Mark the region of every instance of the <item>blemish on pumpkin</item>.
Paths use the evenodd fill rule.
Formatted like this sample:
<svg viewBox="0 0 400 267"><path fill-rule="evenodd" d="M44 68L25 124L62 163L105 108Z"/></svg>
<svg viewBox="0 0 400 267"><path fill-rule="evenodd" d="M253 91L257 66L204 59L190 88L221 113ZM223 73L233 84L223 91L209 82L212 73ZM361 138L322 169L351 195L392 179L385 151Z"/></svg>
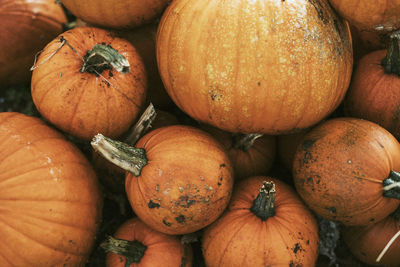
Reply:
<svg viewBox="0 0 400 267"><path fill-rule="evenodd" d="M218 182L217 185L220 186L221 184L222 183Z"/></svg>
<svg viewBox="0 0 400 267"><path fill-rule="evenodd" d="M332 206L332 207L325 208L331 213L334 214L336 214L336 208Z"/></svg>
<svg viewBox="0 0 400 267"><path fill-rule="evenodd" d="M299 243L296 243L294 249L293 247L293 251L296 255L297 253L297 252L301 250L301 247Z"/></svg>
<svg viewBox="0 0 400 267"><path fill-rule="evenodd" d="M309 150L316 141L317 140L307 139L303 141L302 144L302 149L305 150Z"/></svg>
<svg viewBox="0 0 400 267"><path fill-rule="evenodd" d="M220 163L220 168L225 167L227 166L225 165L227 164L223 163L221 165ZM222 180L222 177L221 178Z"/></svg>
<svg viewBox="0 0 400 267"><path fill-rule="evenodd" d="M166 219L164 219L162 220L163 224L164 224L169 227L170 225L171 227L172 223L166 221Z"/></svg>
<svg viewBox="0 0 400 267"><path fill-rule="evenodd" d="M328 22L327 18L326 18L324 13L323 10L323 9L319 1L313 0L308 0L308 1L315 9L317 11L318 17L324 24L327 24Z"/></svg>
<svg viewBox="0 0 400 267"><path fill-rule="evenodd" d="M175 217L175 220L179 223L183 223L185 220L184 214L183 216L182 214L177 217Z"/></svg>
<svg viewBox="0 0 400 267"><path fill-rule="evenodd" d="M158 203L156 203L151 200L150 200L148 204L148 206L150 209L155 208L159 208L160 206L160 204Z"/></svg>

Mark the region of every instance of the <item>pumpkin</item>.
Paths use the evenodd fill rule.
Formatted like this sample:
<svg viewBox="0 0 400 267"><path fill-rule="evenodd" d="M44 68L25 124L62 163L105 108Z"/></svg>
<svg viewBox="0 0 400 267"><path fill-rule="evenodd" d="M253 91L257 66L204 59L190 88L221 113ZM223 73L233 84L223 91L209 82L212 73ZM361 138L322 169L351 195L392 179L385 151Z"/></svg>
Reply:
<svg viewBox="0 0 400 267"><path fill-rule="evenodd" d="M208 134L201 130L190 126L172 125L153 130L141 137L134 147L97 134L92 142L93 148L109 160L127 171L125 182L125 190L133 211L147 225L160 232L168 234L185 234L197 231L210 224L221 215L230 200L233 183L233 173L230 161L225 151L219 143Z"/></svg>
<svg viewBox="0 0 400 267"><path fill-rule="evenodd" d="M62 0L63 5L73 14L77 17L90 24L108 28L133 28L152 22L160 15L171 0L131 0L127 1L111 0L103 1L105 0L87 0L83 1L77 0Z"/></svg>
<svg viewBox="0 0 400 267"><path fill-rule="evenodd" d="M399 45L400 35L397 33L392 35L390 46L387 50L380 50L372 52L366 55L361 59L354 72L353 78L344 102L346 111L349 116L365 119L379 124L393 134L396 138L400 139L400 122L399 118L400 108L400 93L398 89L400 86L400 49Z"/></svg>
<svg viewBox="0 0 400 267"><path fill-rule="evenodd" d="M106 258L106 266L110 267L139 266L137 267L168 266L185 267L192 266L193 254L190 244L182 244L178 236L167 235L156 231L149 227L138 218L136 217L123 223L117 230L113 237L109 237L100 245L108 252Z"/></svg>
<svg viewBox="0 0 400 267"><path fill-rule="evenodd" d="M292 132L314 125L333 111L342 100L349 85L353 60L352 47L349 28L334 12L326 0L301 1L297 0L290 1L238 0L227 2L220 0L201 1L193 0L174 0L164 13L159 25L156 44L157 58L160 74L167 91L177 106L191 117L199 121L230 132L249 133L280 134Z"/></svg>
<svg viewBox="0 0 400 267"><path fill-rule="evenodd" d="M1 221L0 232L1 237L0 245L1 251L0 266L84 266L92 249L101 217L102 200L96 176L90 164L80 151L60 134L45 124L40 119L13 112L1 112L0 117L0 197L2 202L0 212Z"/></svg>
<svg viewBox="0 0 400 267"><path fill-rule="evenodd" d="M202 125L200 128L208 132L218 141L223 145L231 161L234 170L235 180L236 181L252 176L259 175L267 175L274 163L276 151L276 137L271 135L251 134L246 134L230 133L208 125Z"/></svg>
<svg viewBox="0 0 400 267"><path fill-rule="evenodd" d="M364 263L376 266L396 267L400 267L400 238L396 237L400 232L400 208L397 211L376 224L364 227L343 227L341 230L343 239L352 253L354 255ZM393 243L389 242L393 240Z"/></svg>
<svg viewBox="0 0 400 267"><path fill-rule="evenodd" d="M24 85L29 83L31 77L30 68L34 62L35 56L45 45L63 31L63 24L67 23L67 19L61 6L56 4L54 0L37 0L33 1L25 0L2 0L0 6L0 22L2 26L0 29L0 39L2 40L0 44L0 83L2 87L12 85Z"/></svg>
<svg viewBox="0 0 400 267"><path fill-rule="evenodd" d="M294 183L298 193L310 208L325 219L340 222L346 225L355 225L360 226L375 223L383 219L395 210L400 203L400 197L395 185L399 178L397 173L400 169L400 145L393 135L375 123L365 120L354 118L344 117L327 120L311 130L305 135L297 148L294 158L293 171Z"/></svg>
<svg viewBox="0 0 400 267"><path fill-rule="evenodd" d="M279 180L263 176L256 176L243 180L235 186L233 195L227 211L216 221L205 229L202 238L202 249L206 266L314 266L318 255L318 227L315 219L310 211L304 204L292 188Z"/></svg>
<svg viewBox="0 0 400 267"><path fill-rule="evenodd" d="M362 30L373 31L390 31L398 29L400 26L400 0L377 0L363 1L329 0L330 3L339 14L353 25Z"/></svg>
<svg viewBox="0 0 400 267"><path fill-rule="evenodd" d="M138 117L139 113L143 107L146 96L147 81L143 62L133 46L126 40L116 37L110 32L102 29L90 27L78 27L63 33L46 46L37 61L32 74L31 91L34 103L41 115L61 130L80 139L89 140L96 134L100 132L114 138L124 133Z"/></svg>

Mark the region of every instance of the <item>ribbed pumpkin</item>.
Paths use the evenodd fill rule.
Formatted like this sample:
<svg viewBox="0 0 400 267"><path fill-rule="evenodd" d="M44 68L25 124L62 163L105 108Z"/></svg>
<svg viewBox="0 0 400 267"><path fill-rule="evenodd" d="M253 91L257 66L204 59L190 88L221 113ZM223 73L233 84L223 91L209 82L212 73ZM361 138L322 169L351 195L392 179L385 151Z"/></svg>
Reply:
<svg viewBox="0 0 400 267"><path fill-rule="evenodd" d="M131 28L140 26L148 23L156 19L162 12L171 0L128 0L124 1L114 0L87 0L83 1L79 0L62 0L63 5L73 14L84 21L94 25L110 28Z"/></svg>
<svg viewBox="0 0 400 267"><path fill-rule="evenodd" d="M298 147L294 157L293 174L294 181L297 191L309 207L325 219L341 222L346 225L366 225L375 223L383 219L395 210L400 203L400 195L395 185L400 181L399 175L400 167L400 145L393 135L378 125L370 121L353 118L337 118L329 120L310 130L303 138Z"/></svg>
<svg viewBox="0 0 400 267"><path fill-rule="evenodd" d="M108 251L106 259L106 267L113 267L135 266L139 267L167 266L176 267L188 267L192 266L193 254L190 244L182 244L178 236L167 235L156 231L149 227L138 218L136 217L127 221L120 226L113 237L109 238L100 245Z"/></svg>
<svg viewBox="0 0 400 267"><path fill-rule="evenodd" d="M255 266L314 266L318 255L318 246L319 240L317 223L310 211L291 187L276 179L262 176L256 176L244 180L237 184L227 211L215 222L205 229L202 239L202 248L206 266L214 267Z"/></svg>
<svg viewBox="0 0 400 267"><path fill-rule="evenodd" d="M351 42L349 28L334 12L326 0L303 1L299 0L288 1L240 0L225 1L219 0L200 1L194 0L174 0L164 13L158 28L157 43L157 59L161 76L167 91L179 108L195 119L230 132L275 134L290 132L313 125L332 112L342 100L349 84L353 63Z"/></svg>
<svg viewBox="0 0 400 267"><path fill-rule="evenodd" d="M93 147L109 160L127 171L125 182L125 190L134 212L142 221L157 231L168 234L185 234L197 231L210 224L219 217L227 206L230 199L233 183L233 170L229 159L225 151L217 141L205 132L193 127L180 125L174 125L156 129L147 133L136 143L135 147L129 146L120 142L113 141L101 135L97 135L92 142Z"/></svg>
<svg viewBox="0 0 400 267"><path fill-rule="evenodd" d="M0 22L2 26L0 29L0 79L1 88L7 85L24 85L29 83L31 76L30 68L34 62L35 56L45 45L62 32L64 23L67 23L67 19L60 5L56 4L54 0L37 0L33 1L27 0L0 0Z"/></svg>
<svg viewBox="0 0 400 267"><path fill-rule="evenodd" d="M400 0L370 0L366 1L360 0L355 0L351 1L345 0L328 0L337 11L341 15L353 25L362 30L373 31L392 31L400 28Z"/></svg>
<svg viewBox="0 0 400 267"><path fill-rule="evenodd" d="M341 230L343 239L353 254L364 263L376 266L395 267L400 267L400 238L395 236L400 230L400 208L396 212L387 217L383 220L372 225L364 227L343 227ZM384 248L388 245L388 249ZM393 242L389 242L393 239Z"/></svg>
<svg viewBox="0 0 400 267"><path fill-rule="evenodd" d="M78 138L89 140L96 134L100 132L114 138L125 132L136 119L144 104L146 94L147 80L143 62L136 50L128 41L116 37L109 31L92 27L79 27L63 33L46 46L38 59L32 74L31 89L33 100L40 114L57 127L66 132Z"/></svg>
<svg viewBox="0 0 400 267"><path fill-rule="evenodd" d="M1 251L0 266L84 266L88 258L92 248L100 221L102 201L95 173L89 163L79 150L65 139L62 135L46 125L40 119L17 113L5 112L0 114L0 197L1 201L0 216L0 233L1 237L0 246Z"/></svg>
<svg viewBox="0 0 400 267"><path fill-rule="evenodd" d="M400 89L400 45L399 47L400 36L399 32L392 35L390 45L388 49L371 52L363 57L358 64L354 72L353 78L344 102L346 111L349 116L370 120L380 125L393 134L396 138L400 139Z"/></svg>

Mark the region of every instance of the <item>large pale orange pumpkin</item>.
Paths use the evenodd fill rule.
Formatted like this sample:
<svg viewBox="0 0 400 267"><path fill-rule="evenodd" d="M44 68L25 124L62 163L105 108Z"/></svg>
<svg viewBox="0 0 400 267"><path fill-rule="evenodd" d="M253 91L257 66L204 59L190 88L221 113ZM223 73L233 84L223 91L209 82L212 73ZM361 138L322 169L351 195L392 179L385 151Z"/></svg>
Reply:
<svg viewBox="0 0 400 267"><path fill-rule="evenodd" d="M326 219L340 222L346 225L355 225L359 226L373 224L383 219L395 210L400 205L400 193L395 184L400 181L399 175L400 167L400 145L393 135L379 125L369 121L355 118L336 118L324 122L307 132L296 149L293 165L293 176L295 185L299 194L310 208L318 214Z"/></svg>
<svg viewBox="0 0 400 267"><path fill-rule="evenodd" d="M83 1L79 0L62 0L63 5L76 16L84 21L94 25L110 28L131 28L140 26L148 23L156 19L162 12L171 0L127 0L123 1L117 0L87 0Z"/></svg>
<svg viewBox="0 0 400 267"><path fill-rule="evenodd" d="M244 180L236 185L231 201L227 210L219 219L205 229L202 239L202 248L206 266L214 267L267 266L300 266L309 267L314 266L318 255L318 227L315 219L310 211L292 188L279 180L263 176L255 176Z"/></svg>
<svg viewBox="0 0 400 267"><path fill-rule="evenodd" d="M157 42L157 59L161 76L167 91L178 107L195 119L230 132L275 134L293 131L313 125L332 112L339 104L345 95L350 79L353 61L351 40L348 26L337 16L326 0L315 0L311 1L295 0L290 1L238 0L227 1L217 0L202 1L192 0L174 0L164 13L158 29Z"/></svg>
<svg viewBox="0 0 400 267"><path fill-rule="evenodd" d="M34 62L35 56L45 45L62 32L64 23L67 23L67 19L60 5L56 4L54 0L0 0L0 33L0 81L1 87L8 85L24 85L29 83L31 76L30 68Z"/></svg>
<svg viewBox="0 0 400 267"><path fill-rule="evenodd" d="M1 202L0 219L0 266L84 266L94 243L96 234L100 221L102 201L95 173L89 163L79 150L65 139L62 135L46 125L40 119L17 113L5 113L0 113L0 196Z"/></svg>
<svg viewBox="0 0 400 267"><path fill-rule="evenodd" d="M128 171L125 180L125 190L134 212L142 221L157 231L168 234L185 234L197 231L210 224L218 218L227 206L231 196L233 184L233 172L230 160L222 146L210 135L203 131L193 127L180 125L173 125L159 128L149 132L139 139L134 148L97 134L91 145L109 160Z"/></svg>
<svg viewBox="0 0 400 267"><path fill-rule="evenodd" d="M35 105L43 117L60 129L78 138L89 140L96 134L100 132L114 138L122 134L133 124L144 104L147 87L147 78L143 62L136 50L129 42L121 38L116 37L112 32L94 27L78 27L63 33L46 46L37 61L32 74L31 87L32 97Z"/></svg>

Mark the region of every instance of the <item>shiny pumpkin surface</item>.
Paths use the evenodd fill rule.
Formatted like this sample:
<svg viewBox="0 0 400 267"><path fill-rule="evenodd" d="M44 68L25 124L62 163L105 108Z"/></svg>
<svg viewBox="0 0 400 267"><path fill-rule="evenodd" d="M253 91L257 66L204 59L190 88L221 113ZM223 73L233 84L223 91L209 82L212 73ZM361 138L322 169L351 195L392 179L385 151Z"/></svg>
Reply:
<svg viewBox="0 0 400 267"><path fill-rule="evenodd" d="M230 161L221 145L206 133L198 129L187 126L174 125L156 129L148 133L138 141L135 147L145 149L148 162L142 169L140 176L136 177L129 172L125 181L125 187L129 201L135 213L141 220L154 229L167 234L182 234L194 232L213 222L225 209L230 199L233 182L233 173Z"/></svg>
<svg viewBox="0 0 400 267"><path fill-rule="evenodd" d="M244 180L236 185L231 201L225 213L215 222L205 229L202 240L202 248L206 266L281 266L314 266L318 255L318 248L319 240L317 223L310 211L304 204L296 193L287 185L279 180L261 176L256 176ZM276 188L275 215L263 221L250 210L263 182L264 181L274 181Z"/></svg>
<svg viewBox="0 0 400 267"><path fill-rule="evenodd" d="M381 64L381 60L385 58L387 50L379 50L368 54L362 58L355 69L351 84L345 99L345 109L349 116L365 119L379 124L393 134L396 138L400 138L400 120L399 116L400 110L400 77L396 75L385 74L384 69Z"/></svg>
<svg viewBox="0 0 400 267"><path fill-rule="evenodd" d="M158 29L157 42L157 57L160 74L167 91L178 107L195 119L230 132L275 134L284 133L311 126L332 112L342 100L349 84L352 68L352 49L349 28L333 11L326 0L303 1L297 0L280 1L244 0L223 1L219 0L202 1L190 0L175 0L164 12Z"/></svg>
<svg viewBox="0 0 400 267"><path fill-rule="evenodd" d="M393 135L375 123L355 118L337 118L326 121L308 132L301 141L294 156L293 175L294 181L297 191L309 207L321 216L329 220L341 222L346 225L367 225L380 221L394 211L400 203L399 199L383 197L383 180L388 178L391 170L400 171L400 145Z"/></svg>
<svg viewBox="0 0 400 267"><path fill-rule="evenodd" d="M46 125L39 119L16 113L0 112L0 219L0 234L2 238L0 242L0 266L84 266L92 249L100 220L102 201L96 177L89 163L77 148L65 140L63 136Z"/></svg>
<svg viewBox="0 0 400 267"><path fill-rule="evenodd" d="M32 96L35 105L43 117L62 130L78 138L89 140L99 132L111 137L117 137L126 131L138 116L146 97L147 79L143 62L133 46L127 41L116 37L110 32L102 29L91 27L79 27L63 33L46 46L38 59L32 74L31 88ZM114 70L106 70L98 74L81 72L84 58L88 50L101 43L109 45L119 52L130 64L129 71L125 73ZM67 42L63 46L61 37Z"/></svg>
<svg viewBox="0 0 400 267"><path fill-rule="evenodd" d="M96 25L108 28L131 28L140 26L148 23L157 18L171 0L129 0L125 1L113 0L87 0L83 1L79 0L62 0L63 5L76 16L84 21L94 25Z"/></svg>
<svg viewBox="0 0 400 267"><path fill-rule="evenodd" d="M359 29L370 31L391 31L400 28L400 0L354 0L350 1L346 0L328 0L331 4L338 12L342 16Z"/></svg>
<svg viewBox="0 0 400 267"><path fill-rule="evenodd" d="M2 26L0 29L0 66L0 83L2 86L11 85L24 85L29 83L31 76L30 67L34 64L35 56L45 45L62 32L64 23L67 23L67 19L61 7L52 0L0 0L0 22Z"/></svg>
<svg viewBox="0 0 400 267"><path fill-rule="evenodd" d="M165 266L188 267L192 266L193 255L192 249L189 244L184 245L178 236L167 235L154 230L149 227L138 218L137 217L127 221L121 225L113 236L119 239L131 241L135 240L147 247L145 252L139 263L134 263L129 266L134 267L142 267ZM124 267L126 261L125 257L111 252L107 254L106 263L106 267Z"/></svg>

